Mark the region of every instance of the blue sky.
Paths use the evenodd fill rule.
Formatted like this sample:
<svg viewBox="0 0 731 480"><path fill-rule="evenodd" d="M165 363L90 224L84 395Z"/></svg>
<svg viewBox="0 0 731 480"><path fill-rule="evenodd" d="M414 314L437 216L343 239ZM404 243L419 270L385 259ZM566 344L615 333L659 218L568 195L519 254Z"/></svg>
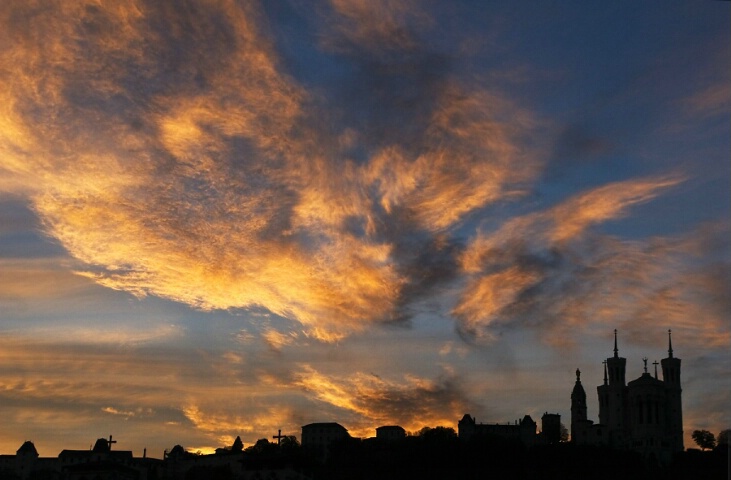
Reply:
<svg viewBox="0 0 731 480"><path fill-rule="evenodd" d="M0 394L6 426L0 434L0 451L11 453L30 438L45 457L113 433L121 448L158 455L177 443L201 452L228 444L239 434L246 445L281 431L299 436L302 424L337 420L357 436L371 436L379 425L398 424L413 432L424 426L453 426L467 412L488 423L556 412L569 422L569 396L577 366L589 391L602 380L601 361L611 354L613 329L619 329L620 353L628 359L628 379L641 375L643 355L654 361L666 356L668 328L673 330L675 355L683 359L685 446L693 429L718 431L729 426L729 251L730 107L728 2L433 2L336 0L310 3L293 0L273 2L66 2L35 5L10 1L0 6L0 106ZM589 416L596 420L598 405L590 399Z"/></svg>

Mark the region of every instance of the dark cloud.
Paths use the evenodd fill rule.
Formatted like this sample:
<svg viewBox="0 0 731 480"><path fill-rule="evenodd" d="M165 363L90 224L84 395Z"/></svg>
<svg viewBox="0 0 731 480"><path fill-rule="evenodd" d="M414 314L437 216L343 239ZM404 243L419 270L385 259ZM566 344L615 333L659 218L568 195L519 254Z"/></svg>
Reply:
<svg viewBox="0 0 731 480"><path fill-rule="evenodd" d="M475 410L476 406L461 386L460 381L456 376L441 378L429 385L419 385L412 389L406 390L392 388L379 391L365 393L362 397L356 399L356 403L364 409L379 413L384 418L410 425L424 424L437 411L444 417L458 418L462 413Z"/></svg>
<svg viewBox="0 0 731 480"><path fill-rule="evenodd" d="M586 126L578 125L566 125L558 134L553 146L553 150L548 159L544 176L547 181L555 181L569 175L574 175L578 172L596 169L607 163L607 156L611 154L615 148L612 140Z"/></svg>

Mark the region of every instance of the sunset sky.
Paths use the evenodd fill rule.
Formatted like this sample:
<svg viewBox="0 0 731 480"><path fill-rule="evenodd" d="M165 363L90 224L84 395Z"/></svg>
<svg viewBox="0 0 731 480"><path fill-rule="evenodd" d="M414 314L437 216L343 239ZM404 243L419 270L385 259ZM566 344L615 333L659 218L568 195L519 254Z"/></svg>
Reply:
<svg viewBox="0 0 731 480"><path fill-rule="evenodd" d="M580 368L589 403L589 418L598 421L596 390L617 329L629 381L641 375L643 355L651 362L667 357L667 331L672 328L674 355L681 358L685 444L692 447L691 430L731 428L731 188L731 3L715 1L521 2L368 0L219 2L13 0L0 2L0 453L14 453L25 440L32 440L42 456L56 456L63 448L86 449L99 437L115 436L115 448L160 458L174 444L205 452L231 443L238 434L246 446L278 432L300 436L302 424L337 421L355 436L372 437L379 425L399 424L409 431L440 425L454 427L465 412L488 424L558 412L568 427L575 368Z"/></svg>

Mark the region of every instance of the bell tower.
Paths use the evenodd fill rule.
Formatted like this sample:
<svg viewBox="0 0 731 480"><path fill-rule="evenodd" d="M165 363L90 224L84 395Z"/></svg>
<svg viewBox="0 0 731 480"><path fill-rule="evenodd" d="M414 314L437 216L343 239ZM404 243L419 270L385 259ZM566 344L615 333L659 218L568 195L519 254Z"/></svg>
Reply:
<svg viewBox="0 0 731 480"><path fill-rule="evenodd" d="M617 337L617 331L615 328L614 333L614 355L606 360L606 367L608 371L609 379L609 386L614 388L626 386L626 359L618 356Z"/></svg>
<svg viewBox="0 0 731 480"><path fill-rule="evenodd" d="M587 420L587 409L586 394L580 380L580 376L581 372L578 368L576 371L576 382L571 394L571 439L574 443L578 437L577 432L578 434L579 425Z"/></svg>
<svg viewBox="0 0 731 480"><path fill-rule="evenodd" d="M668 357L661 360L661 363L667 401L666 413L667 415L666 425L668 426L668 435L671 440L673 451L684 451L683 440L682 403L681 396L682 392L680 379L681 369L681 360L674 357L672 347L671 330L668 330Z"/></svg>
<svg viewBox="0 0 731 480"><path fill-rule="evenodd" d="M605 374L604 385L597 387L600 402L600 422L606 426L609 433L610 444L616 447L623 447L628 441L627 399L628 395L626 380L626 359L619 356L617 342L617 330L614 329L614 343L613 356L605 360Z"/></svg>

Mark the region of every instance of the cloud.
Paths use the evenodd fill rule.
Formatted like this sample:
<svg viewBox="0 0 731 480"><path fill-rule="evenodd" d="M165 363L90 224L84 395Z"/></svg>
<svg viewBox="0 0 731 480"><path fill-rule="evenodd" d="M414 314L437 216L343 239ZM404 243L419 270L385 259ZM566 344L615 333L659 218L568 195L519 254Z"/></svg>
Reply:
<svg viewBox="0 0 731 480"><path fill-rule="evenodd" d="M282 347L290 345L297 339L297 335L295 332L291 332L288 334L284 334L276 330L272 329L266 329L262 334L262 336L266 342L272 349L276 351L280 351Z"/></svg>
<svg viewBox="0 0 731 480"><path fill-rule="evenodd" d="M731 105L731 88L726 81L711 84L682 100L681 105L684 106L688 113L697 120L712 116L726 115Z"/></svg>
<svg viewBox="0 0 731 480"><path fill-rule="evenodd" d="M614 182L577 195L551 208L510 219L494 232L481 232L467 244L456 234L471 216L525 195L541 173L541 155L527 146L536 126L534 115L499 92L459 76L449 67L453 58L426 40L433 23L426 14L399 2L338 1L316 12L336 21L322 23L322 55L334 55L351 68L345 90L308 90L285 71L258 7L225 2L210 6L191 2L181 9L140 2L113 7L67 3L55 9L4 8L2 22L16 38L1 53L5 128L0 135L0 153L12 181L8 189L27 195L45 231L78 260L75 272L106 287L142 296L154 295L205 310L264 309L295 322L305 337L333 342L378 323L408 320L417 302L441 296L443 287L462 289L452 311L461 332L477 336L514 325L576 325L596 307L605 321L648 311L651 299L681 299L687 305L719 276L683 270L690 291L624 267L629 260L667 274L681 253L595 235L593 228L626 215L631 206L649 201L683 180L677 175ZM263 337L275 350L290 341L271 330ZM621 311L601 298L618 298L626 293L634 300ZM714 88L691 103L719 95Z"/></svg>
<svg viewBox="0 0 731 480"><path fill-rule="evenodd" d="M351 37L353 44L362 45L375 35L396 51L421 50L417 58L404 58L402 68L375 74L382 80L362 84L369 96L380 95L382 81L390 82L414 64L438 66L433 78L424 84L416 100L429 99L423 111L399 104L396 97L386 100L404 125L420 124L407 139L384 138L365 124L346 121L342 129L316 121L332 104L319 102L284 71L256 7L224 2L216 5L188 4L180 10L143 2L114 6L72 4L40 10L4 9L3 23L17 36L2 53L6 128L0 141L6 171L30 198L45 231L82 263L77 273L109 288L127 291L137 296L156 295L206 310L261 307L300 323L308 336L331 342L376 322L400 320L411 297L432 286L440 272L417 268L403 251L441 243L470 213L524 191L525 184L536 175L537 165L516 144L530 124L529 115L500 95L451 78L416 37L401 45L397 32L429 24L424 16L393 2L386 27L367 4L336 2L333 10L359 27ZM448 260L437 267L444 272L454 268ZM439 247L447 259L455 250ZM398 55L388 61L394 66L401 64Z"/></svg>
<svg viewBox="0 0 731 480"><path fill-rule="evenodd" d="M262 385L256 373L246 376L246 370L251 368L246 359L232 358L230 351L219 355L201 348L191 350L187 345L98 343L89 338L57 341L41 340L2 332L0 338L4 347L0 355L0 397L5 409L5 423L8 430L28 435L50 425L52 432L44 436L41 444L55 438L55 444L66 448L67 432L72 431L79 435L88 434L91 439L98 437L97 425L105 425L142 447L147 441L161 445L181 437L201 445L224 446L231 436L242 435L249 444L263 433L285 427L288 434L297 434L298 423L292 423L292 404L299 400L287 396L288 387L280 385ZM224 361L228 368L219 368Z"/></svg>
<svg viewBox="0 0 731 480"><path fill-rule="evenodd" d="M458 320L460 330L472 338L489 341L507 329L528 327L539 333L547 343L571 343L583 332L594 332L609 325L631 331L633 341L643 342L643 330L660 322L668 328L678 329L689 344L714 348L727 344L731 336L723 319L730 305L722 292L731 272L721 243L729 227L726 223L704 226L676 237L659 237L642 240L627 240L599 233L591 227L623 215L631 205L650 200L661 190L678 183L677 178L621 182L597 188L569 199L548 210L511 219L492 233L479 233L468 245L461 257L461 265L468 277L465 288L453 311ZM699 326L696 318L705 318Z"/></svg>
<svg viewBox="0 0 731 480"><path fill-rule="evenodd" d="M57 259L41 258L37 259L0 259L0 267L4 274L0 279L0 301L6 304L18 302L39 301L43 299L58 299L78 295L89 289L92 284L83 278L70 274L67 265Z"/></svg>
<svg viewBox="0 0 731 480"><path fill-rule="evenodd" d="M101 411L108 414L121 416L127 418L138 416L150 415L155 414L153 410L149 408L145 409L141 408L138 408L134 410L121 410L114 407L109 406L107 407L102 407Z"/></svg>
<svg viewBox="0 0 731 480"><path fill-rule="evenodd" d="M348 428L357 435L372 436L373 425L399 424L408 429L417 430L425 425L450 425L472 405L466 398L459 384L459 379L447 371L443 377L433 381L413 376L406 376L398 381L386 380L374 375L359 372L343 377L324 374L305 364L295 375L293 386L302 388L320 401L350 413L352 425Z"/></svg>
<svg viewBox="0 0 731 480"><path fill-rule="evenodd" d="M355 49L369 51L379 54L390 51L402 51L420 48L420 42L414 35L414 30L421 30L433 24L432 19L418 8L413 1L378 0L374 1L352 0L330 0L332 13L328 18L335 35L322 40L327 47L337 50Z"/></svg>

